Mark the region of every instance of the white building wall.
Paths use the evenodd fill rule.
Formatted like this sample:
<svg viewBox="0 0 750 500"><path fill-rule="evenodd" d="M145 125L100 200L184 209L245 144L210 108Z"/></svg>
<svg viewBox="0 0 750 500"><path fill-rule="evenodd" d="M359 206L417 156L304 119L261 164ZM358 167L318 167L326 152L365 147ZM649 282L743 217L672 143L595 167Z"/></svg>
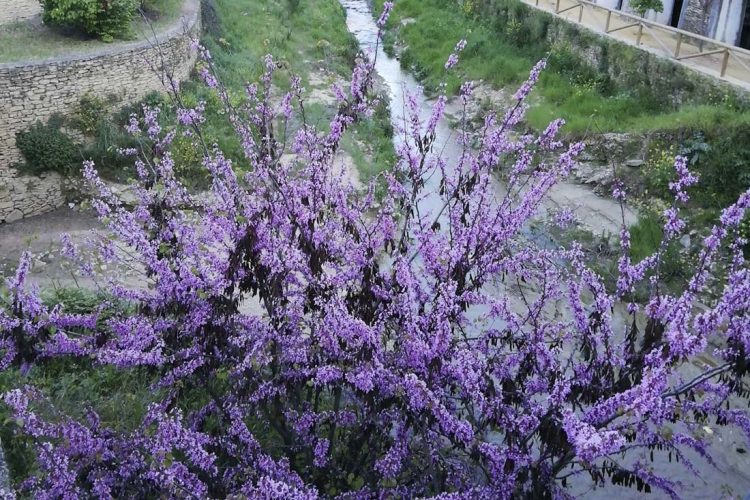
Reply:
<svg viewBox="0 0 750 500"><path fill-rule="evenodd" d="M719 13L718 21L714 35L714 38L722 42L734 45L738 44L740 40L741 31L743 20L743 10L744 4L743 0L723 0Z"/></svg>
<svg viewBox="0 0 750 500"><path fill-rule="evenodd" d="M652 21L663 24L669 25L672 16L672 12L674 5L674 0L662 0L663 5L663 9L661 13L657 13L653 11L649 11L646 15L646 18Z"/></svg>
<svg viewBox="0 0 750 500"><path fill-rule="evenodd" d="M713 29L710 37L725 43L736 45L740 42L744 13L744 0L715 0L717 3L714 12L718 12L718 18L709 23L709 29ZM662 0L664 8L660 14L650 10L644 18L654 22L666 25L671 24L672 12L675 7L675 0ZM600 6L616 10L619 0L593 0ZM623 0L621 11L632 14L632 10L629 5L629 0ZM689 0L684 0L686 5Z"/></svg>
<svg viewBox="0 0 750 500"><path fill-rule="evenodd" d="M645 18L648 20L663 24L670 24L672 9L674 5L674 0L663 0L664 9L660 14L653 11L647 11ZM597 5L598 5L612 9L616 9L619 0L596 0ZM621 11L627 13L635 15L635 14L630 7L628 0L623 0L622 8ZM742 0L734 0L738 2Z"/></svg>
<svg viewBox="0 0 750 500"><path fill-rule="evenodd" d="M597 5L611 9L616 9L618 2L618 0L596 0Z"/></svg>

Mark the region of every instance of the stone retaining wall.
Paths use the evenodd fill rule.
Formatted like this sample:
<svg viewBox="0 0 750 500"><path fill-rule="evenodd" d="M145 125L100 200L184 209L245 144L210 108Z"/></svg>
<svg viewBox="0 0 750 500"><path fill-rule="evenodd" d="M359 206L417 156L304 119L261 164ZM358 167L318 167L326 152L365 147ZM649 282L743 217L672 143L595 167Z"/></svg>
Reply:
<svg viewBox="0 0 750 500"><path fill-rule="evenodd" d="M652 94L669 103L676 108L686 104L702 105L720 102L723 98L730 99L746 108L750 106L750 93L745 89L681 64L674 60L610 37L605 36L586 27L555 17L551 14L525 6L529 15L547 19L545 37L553 51L557 48L568 48L598 74L609 77L612 83L618 91L629 90L649 90Z"/></svg>
<svg viewBox="0 0 750 500"><path fill-rule="evenodd" d="M200 0L186 0L180 20L150 40L112 45L93 53L70 55L49 60L0 64L0 223L40 214L60 206L64 202L59 175L48 175L43 178L18 176L13 166L22 158L15 145L15 134L37 120L45 121L54 113L70 114L83 96L88 93L114 100L122 104L136 101L152 91L165 90L163 79L165 74L178 80L186 79L195 63L195 52L191 49L190 38L198 35L200 28Z"/></svg>

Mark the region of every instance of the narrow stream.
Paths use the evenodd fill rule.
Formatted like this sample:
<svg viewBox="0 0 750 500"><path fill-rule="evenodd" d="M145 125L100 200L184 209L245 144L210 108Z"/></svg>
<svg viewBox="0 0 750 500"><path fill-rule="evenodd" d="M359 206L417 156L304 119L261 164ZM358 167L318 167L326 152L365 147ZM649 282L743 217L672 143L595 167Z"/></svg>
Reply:
<svg viewBox="0 0 750 500"><path fill-rule="evenodd" d="M339 0L347 12L347 25L350 32L354 34L363 50L370 55L377 46L376 71L388 90L390 105L391 122L396 130L402 126L408 118L405 104L409 95L415 98L419 108L419 116L422 123L426 123L432 114L434 102L425 95L419 82L409 73L402 69L398 60L385 53L382 42L378 44L377 35L378 31L368 0ZM435 131L434 148L447 165L456 165L460 159L462 148L458 141L459 134L445 117L439 121ZM424 197L418 202L421 214L437 213L445 202L437 193L440 176L436 174L428 177L425 184ZM525 237L533 240L541 246L555 245L553 241L542 228L527 226L523 232ZM504 192L505 185L498 179L496 184L498 192ZM393 140L398 143L402 138L396 133Z"/></svg>
<svg viewBox="0 0 750 500"><path fill-rule="evenodd" d="M718 467L712 467L699 460L695 462L701 469L701 477L696 477L679 464L668 461L666 457L655 456L654 468L665 473L672 480L680 481L683 485L683 497L693 499L741 498L750 493L750 456L745 437L735 429L722 428L714 430L716 436L711 451ZM431 115L433 103L423 92L419 82L409 73L402 69L398 60L387 55L377 40L377 26L368 0L339 0L346 11L348 29L355 36L363 50L370 56L377 46L376 70L389 91L391 120L395 128L404 123L406 117L405 104L407 95L414 96L418 102L421 121L426 122ZM583 213L577 213L579 219L594 221L604 219L611 213L615 213L615 222L619 217L620 209L619 204L595 195L589 188L564 181L550 193L550 201L546 208L570 205L571 200L579 203ZM598 499L611 499L614 494L617 499L645 498L635 489L612 486L592 490L587 479L581 476L579 481L573 482L570 492L576 496ZM456 141L456 133L445 118L437 124L435 143L443 158L449 165L459 159L461 148ZM528 229L525 235L543 246L552 242L542 229ZM420 207L435 212L442 204L440 197L436 194L423 198ZM438 176L434 174L425 187L426 191L437 191ZM663 494L656 492L646 498L664 498ZM632 224L636 217L634 212L625 218ZM588 227L602 227L590 223ZM611 232L611 225L603 228Z"/></svg>
<svg viewBox="0 0 750 500"><path fill-rule="evenodd" d="M424 123L428 121L434 105L425 95L418 81L410 74L402 70L398 60L387 55L377 37L378 30L367 0L340 0L347 12L347 25L350 32L354 34L364 52L371 56L377 45L376 71L388 90L390 105L391 122L395 129L401 128L408 118L406 107L407 96L413 96L418 104L420 120ZM447 120L443 119L438 123L434 142L436 150L441 151L442 158L449 164L454 164L458 161L461 149L456 141L456 133L450 126ZM424 193L428 196L419 203L421 213L436 212L442 206L442 199L436 194L440 175L432 175L426 182ZM393 141L398 142L402 140L399 134L395 132Z"/></svg>

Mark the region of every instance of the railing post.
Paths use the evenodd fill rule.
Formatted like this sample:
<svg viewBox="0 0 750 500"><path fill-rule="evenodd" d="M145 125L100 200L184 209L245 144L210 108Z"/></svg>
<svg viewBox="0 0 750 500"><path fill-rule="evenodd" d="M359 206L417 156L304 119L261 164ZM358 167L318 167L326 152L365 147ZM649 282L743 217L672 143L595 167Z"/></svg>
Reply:
<svg viewBox="0 0 750 500"><path fill-rule="evenodd" d="M721 69L720 76L723 77L725 76L728 64L730 54L729 49L725 49L723 57Z"/></svg>
<svg viewBox="0 0 750 500"><path fill-rule="evenodd" d="M560 7L560 1L562 0L556 0L555 13L559 13Z"/></svg>
<svg viewBox="0 0 750 500"><path fill-rule="evenodd" d="M582 20L583 12L584 9L583 4L579 4L580 7L578 19L578 23L581 24Z"/></svg>
<svg viewBox="0 0 750 500"><path fill-rule="evenodd" d="M678 33L678 36L674 55L675 59L679 58L679 55L683 38L683 37L682 33Z"/></svg>
<svg viewBox="0 0 750 500"><path fill-rule="evenodd" d="M608 33L609 31L610 24L611 20L612 12L611 10L608 10L606 21L605 29L605 33Z"/></svg>
<svg viewBox="0 0 750 500"><path fill-rule="evenodd" d="M636 42L636 46L640 46L643 32L643 24L639 22L637 38Z"/></svg>

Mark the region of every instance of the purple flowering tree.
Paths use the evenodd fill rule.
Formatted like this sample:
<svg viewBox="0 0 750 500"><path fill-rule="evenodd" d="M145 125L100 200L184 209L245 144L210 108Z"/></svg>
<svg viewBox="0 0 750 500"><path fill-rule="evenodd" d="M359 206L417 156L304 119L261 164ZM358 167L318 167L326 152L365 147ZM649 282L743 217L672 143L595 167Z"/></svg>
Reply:
<svg viewBox="0 0 750 500"><path fill-rule="evenodd" d="M164 128L157 109L149 109L129 127L144 146L131 151L138 174L136 206L126 207L98 177L93 163L84 164L84 176L97 194L93 204L111 236L96 242L102 261L117 261L119 248L128 248L143 271L143 286L127 287L114 276L98 278L119 307L106 303L89 314L71 314L61 306L46 307L27 279L31 259L26 255L7 287L7 302L0 312L1 368L21 370L58 360L146 373L153 379L153 400L136 429L107 428L93 410L82 420L49 410L45 397L32 386L3 394L20 434L33 444L37 464L18 488L39 498L190 497L280 498L441 496L445 498L564 497L572 479L661 489L676 497L679 486L652 467L653 452L681 457L686 467L699 467L690 457L712 462L704 436L694 431L707 423L736 426L750 436L750 417L731 403L748 392L750 278L736 231L750 200L748 193L724 212L704 242L697 269L680 296L667 295L658 287L662 250L640 262L629 261L629 231L622 229L619 277L613 291L585 263L582 247L542 248L525 238L524 231L549 189L572 169L582 144L564 145L557 137L561 119L536 136L512 133L545 62L536 65L507 113L487 116L474 148L468 133L460 133L461 154L453 162L442 158L433 137L447 100L440 95L429 120L421 120L414 98L406 103L408 118L397 133L398 163L359 193L331 166L345 130L372 112L373 61L362 58L354 68L349 89L336 89L340 106L323 130L306 123L300 80L292 77L291 92L275 96L272 81L276 65L270 56L260 84L247 86L246 104L236 109L213 73L209 54L203 49L202 77L220 96L252 170L238 178L231 159L206 143L204 163L213 180L208 196L191 193L177 180L169 143L180 133L201 141L202 106L187 110L174 93L177 124ZM679 212L695 179L680 157L676 160L675 204L666 212L665 246L685 230ZM686 370L711 341L722 347L711 353L721 362L698 373ZM653 292L645 305L633 302L635 287L645 281ZM92 272L80 249L65 238L67 255ZM718 297L708 298L707 280L714 275L724 280ZM508 180L499 192L495 178L501 165ZM471 100L471 84L463 85L460 100ZM445 64L451 70L463 43Z"/></svg>

